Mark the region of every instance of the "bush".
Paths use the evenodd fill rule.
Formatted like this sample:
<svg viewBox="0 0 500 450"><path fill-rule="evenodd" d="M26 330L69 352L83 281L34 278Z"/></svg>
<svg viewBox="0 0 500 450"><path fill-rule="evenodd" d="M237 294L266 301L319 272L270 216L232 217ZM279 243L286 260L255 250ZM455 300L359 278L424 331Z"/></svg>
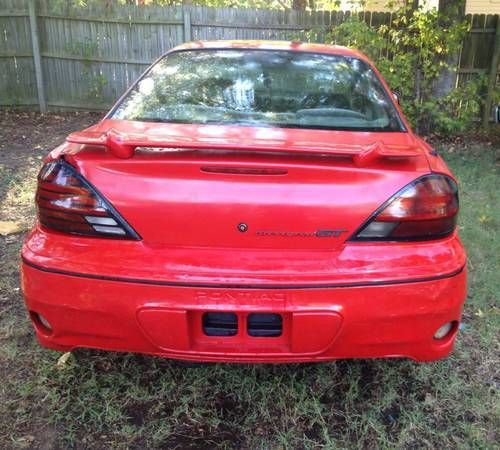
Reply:
<svg viewBox="0 0 500 450"><path fill-rule="evenodd" d="M452 89L444 95L439 95L439 80L446 72L455 70L459 51L468 28L466 23L456 19L458 15L456 9L460 2L445 11L414 9L404 6L397 9L393 15L391 25L382 25L376 28L371 27L357 16L353 16L330 32L327 37L327 42L358 48L372 58L392 89L400 94L402 108L417 132L443 134L463 132L472 127L481 107L481 97L485 88L485 78L480 77L464 86Z"/></svg>

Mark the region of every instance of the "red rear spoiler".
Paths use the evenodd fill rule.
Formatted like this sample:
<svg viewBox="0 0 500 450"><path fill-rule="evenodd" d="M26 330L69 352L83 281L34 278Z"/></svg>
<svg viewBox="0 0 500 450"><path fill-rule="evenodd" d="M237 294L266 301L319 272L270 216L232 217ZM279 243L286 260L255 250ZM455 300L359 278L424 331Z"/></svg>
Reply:
<svg viewBox="0 0 500 450"><path fill-rule="evenodd" d="M147 135L140 135L126 134L112 129L105 133L86 131L73 133L68 136L67 142L76 144L104 146L116 157L124 159L132 158L137 147L172 148L200 150L223 150L256 151L286 153L294 152L301 153L329 154L341 156L351 156L357 166L364 166L380 158L410 158L417 157L422 154L418 147L389 147L380 141L368 146L338 146L325 145L277 147L276 146L255 144L251 145L237 145L225 143L191 141L181 142L174 140L170 142L166 139L151 137Z"/></svg>

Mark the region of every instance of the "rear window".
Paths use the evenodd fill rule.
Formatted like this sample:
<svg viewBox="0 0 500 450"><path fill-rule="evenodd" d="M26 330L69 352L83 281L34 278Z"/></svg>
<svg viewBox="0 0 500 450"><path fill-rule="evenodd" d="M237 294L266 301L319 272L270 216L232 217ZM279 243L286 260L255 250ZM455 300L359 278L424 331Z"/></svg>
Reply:
<svg viewBox="0 0 500 450"><path fill-rule="evenodd" d="M357 58L334 55L272 50L194 50L174 52L161 59L134 87L112 113L111 118L138 121L201 124L232 124L237 125L365 131L404 131L400 119L379 79L369 65Z"/></svg>

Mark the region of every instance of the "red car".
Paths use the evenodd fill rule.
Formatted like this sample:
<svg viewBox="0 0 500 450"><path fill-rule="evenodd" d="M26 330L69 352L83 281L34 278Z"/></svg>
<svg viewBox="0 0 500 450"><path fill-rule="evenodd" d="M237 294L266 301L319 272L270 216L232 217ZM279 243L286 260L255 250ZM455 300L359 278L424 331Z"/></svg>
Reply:
<svg viewBox="0 0 500 450"><path fill-rule="evenodd" d="M466 256L456 230L458 207L457 183L440 156L412 132L393 95L373 64L363 54L338 46L260 41L195 42L173 49L149 68L98 124L69 136L65 142L49 154L40 173L36 197L38 220L22 248L22 286L29 313L41 345L64 352L79 347L143 353L184 360L240 362L300 362L352 358L404 357L424 362L444 357L452 351L466 293Z"/></svg>

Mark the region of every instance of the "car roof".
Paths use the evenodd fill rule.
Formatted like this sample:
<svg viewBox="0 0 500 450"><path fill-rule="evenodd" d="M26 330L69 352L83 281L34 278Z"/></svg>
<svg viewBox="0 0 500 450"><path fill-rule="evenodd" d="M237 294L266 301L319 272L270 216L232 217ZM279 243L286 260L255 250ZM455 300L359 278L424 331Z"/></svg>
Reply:
<svg viewBox="0 0 500 450"><path fill-rule="evenodd" d="M320 53L345 56L358 58L370 62L368 58L363 54L356 50L341 46L324 44L306 43L295 41L248 40L224 40L202 41L201 40L183 44L172 49L172 51L199 49L248 49L271 50L293 51L298 52Z"/></svg>

